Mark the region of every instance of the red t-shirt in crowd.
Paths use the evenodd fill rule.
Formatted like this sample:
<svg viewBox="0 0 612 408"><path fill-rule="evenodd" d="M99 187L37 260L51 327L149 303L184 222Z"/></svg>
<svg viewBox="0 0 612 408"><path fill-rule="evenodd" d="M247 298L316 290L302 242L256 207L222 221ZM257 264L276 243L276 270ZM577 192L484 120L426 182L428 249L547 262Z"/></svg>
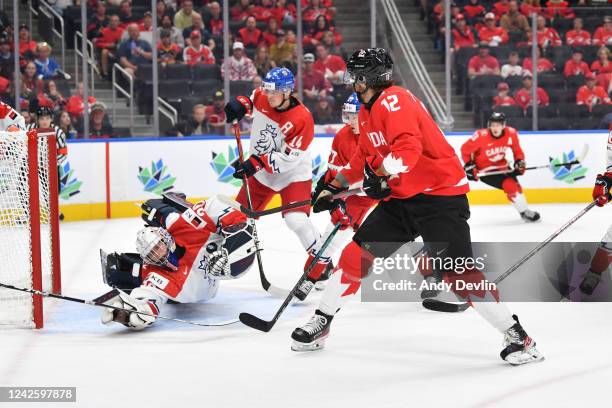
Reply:
<svg viewBox="0 0 612 408"><path fill-rule="evenodd" d="M245 27L240 29L238 33L239 38L243 43L245 47L256 47L261 44L263 40L263 36L261 30L256 28L251 31Z"/></svg>
<svg viewBox="0 0 612 408"><path fill-rule="evenodd" d="M457 28L452 29L452 33L454 41L454 45L455 49L459 49L463 47L472 47L475 43L475 39L473 31L470 27L466 25L463 31L461 31Z"/></svg>
<svg viewBox="0 0 612 408"><path fill-rule="evenodd" d="M566 77L578 75L586 75L592 72L591 71L587 63L583 61L577 64L571 59L566 62L564 69L564 76Z"/></svg>
<svg viewBox="0 0 612 408"><path fill-rule="evenodd" d="M532 90L526 90L525 88L521 88L515 95L515 99L518 105L524 110L526 110L528 106L532 105ZM549 104L549 97L545 90L538 86L537 93L538 105L543 105L545 106Z"/></svg>
<svg viewBox="0 0 612 408"><path fill-rule="evenodd" d="M498 95L493 98L493 107L504 106L513 106L517 104L517 103L514 98L513 98L509 96L505 96L503 97Z"/></svg>
<svg viewBox="0 0 612 408"><path fill-rule="evenodd" d="M314 69L318 70L324 73L329 69L333 73L340 71L346 71L346 65L343 59L336 55L331 54L323 61L317 59L314 64Z"/></svg>
<svg viewBox="0 0 612 408"><path fill-rule="evenodd" d="M500 44L507 42L509 38L507 33L505 29L501 27L495 27L490 29L484 25L479 31L479 36L480 40L488 43L492 41L493 37L498 37L501 39Z"/></svg>
<svg viewBox="0 0 612 408"><path fill-rule="evenodd" d="M479 55L474 55L470 60L468 64L468 69L472 69L477 72L481 72L482 68L485 67L492 69L499 68L499 64L498 60L494 57L490 55L484 58Z"/></svg>
<svg viewBox="0 0 612 408"><path fill-rule="evenodd" d="M606 91L600 86L595 86L590 89L585 85L584 85L579 88L576 96L576 100L577 104L585 104L590 108L597 104L610 104L610 99Z"/></svg>
<svg viewBox="0 0 612 408"><path fill-rule="evenodd" d="M595 32L593 37L592 42L595 45L606 45L612 42L612 31L608 31L603 27L599 27Z"/></svg>
<svg viewBox="0 0 612 408"><path fill-rule="evenodd" d="M578 45L591 45L591 35L588 31L584 30L569 30L566 34L566 43L571 46Z"/></svg>
<svg viewBox="0 0 612 408"><path fill-rule="evenodd" d="M550 71L554 69L554 66L551 61L545 58L539 58L538 61L537 68L537 72L539 73L547 71ZM532 69L533 67L531 58L525 58L523 62L523 69L533 73Z"/></svg>

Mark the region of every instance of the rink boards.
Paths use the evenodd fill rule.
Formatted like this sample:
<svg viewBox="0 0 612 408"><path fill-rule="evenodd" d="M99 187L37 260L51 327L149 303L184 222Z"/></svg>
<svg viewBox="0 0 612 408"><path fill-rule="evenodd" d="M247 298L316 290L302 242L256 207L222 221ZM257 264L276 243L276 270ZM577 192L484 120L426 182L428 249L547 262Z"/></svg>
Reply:
<svg viewBox="0 0 612 408"><path fill-rule="evenodd" d="M68 161L60 172L61 189L60 206L67 220L79 220L138 216L140 211L136 203L159 196L163 191L172 190L182 191L195 200L218 194L235 195L241 183L231 177L232 169L230 163L236 160L236 146L234 137L204 136L186 138L86 140L69 141ZM604 131L582 132L521 132L521 142L528 166L546 164L552 159L562 163L589 150L582 164L565 167L528 171L520 180L529 201L535 203L564 203L589 201L594 177L605 168L605 149L608 133ZM314 178L324 173L333 135L318 135L311 145ZM483 204L502 204L506 202L504 194L481 183L471 183L470 203L474 205ZM449 133L448 140L458 153L461 146L471 135L467 133ZM244 137L245 152L250 139ZM271 205L279 205L274 199Z"/></svg>

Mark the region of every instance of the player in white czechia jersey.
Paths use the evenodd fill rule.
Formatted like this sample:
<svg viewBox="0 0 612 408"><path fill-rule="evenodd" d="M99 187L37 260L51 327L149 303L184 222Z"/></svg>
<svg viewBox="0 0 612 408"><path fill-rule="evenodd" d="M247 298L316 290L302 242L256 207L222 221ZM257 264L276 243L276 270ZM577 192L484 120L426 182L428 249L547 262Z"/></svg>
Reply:
<svg viewBox="0 0 612 408"><path fill-rule="evenodd" d="M602 273L609 269L609 267L612 262L612 224L608 229L593 257L591 261L590 269L586 273L580 286L580 290L587 295L591 295L601 280ZM593 191L593 199L597 201L597 205L601 207L612 201L612 123L608 134L607 153L607 162L604 174L598 174Z"/></svg>
<svg viewBox="0 0 612 408"><path fill-rule="evenodd" d="M265 77L261 88L255 90L251 97L239 96L229 102L225 107L227 123L242 119L246 114L252 114L253 120L251 131L250 156L243 163L237 165L234 177L243 180L247 176L249 185L253 210L258 211L263 210L276 193L280 194L283 205L296 202L309 200L312 186L312 164L309 147L314 138L314 122L311 113L299 100L292 96L295 83L293 74L287 68L273 68ZM309 255L305 265L309 265L316 252L316 245L320 238L320 234L309 219L310 205L288 210L282 213L286 224L298 237L302 245ZM242 206L247 206L246 190L243 185L236 199ZM327 259L321 259L314 269L324 270L327 265Z"/></svg>

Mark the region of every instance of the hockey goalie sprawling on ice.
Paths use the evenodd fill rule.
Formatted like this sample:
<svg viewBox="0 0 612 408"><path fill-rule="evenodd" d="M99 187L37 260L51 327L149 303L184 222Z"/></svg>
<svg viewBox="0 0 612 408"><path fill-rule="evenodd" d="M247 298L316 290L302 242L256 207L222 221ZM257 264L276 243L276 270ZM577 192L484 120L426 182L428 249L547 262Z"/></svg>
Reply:
<svg viewBox="0 0 612 408"><path fill-rule="evenodd" d="M585 275L579 289L586 295L591 295L600 282L603 272L607 271L612 261L612 224L608 229L599 247L596 251L591 262L590 268ZM604 174L598 174L593 191L593 199L597 201L597 205L602 207L612 200L612 124L608 135L607 152L607 164Z"/></svg>
<svg viewBox="0 0 612 408"><path fill-rule="evenodd" d="M181 303L192 303L205 301L216 297L220 280L238 278L245 274L253 263L255 252L251 228L244 214L214 197L191 206L179 196L171 195L172 199L151 199L141 205L146 226L138 232L136 241L137 253L106 254L101 251L102 264L105 283L115 288L114 296L104 302L113 306L158 315L160 306L170 301ZM155 322L155 317L110 309L103 310L102 321L105 325L114 321L136 330L142 330Z"/></svg>

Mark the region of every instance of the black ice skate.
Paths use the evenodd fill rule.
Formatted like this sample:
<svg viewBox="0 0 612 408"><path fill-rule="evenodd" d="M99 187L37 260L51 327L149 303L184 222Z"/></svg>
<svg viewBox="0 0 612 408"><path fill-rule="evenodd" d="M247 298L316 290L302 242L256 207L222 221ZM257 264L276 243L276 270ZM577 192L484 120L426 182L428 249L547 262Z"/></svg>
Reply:
<svg viewBox="0 0 612 408"><path fill-rule="evenodd" d="M527 334L520 324L517 315L512 316L516 323L506 331L503 344L504 348L500 354L501 358L512 365L519 365L543 360L544 358L535 347L536 345L535 341L530 337Z"/></svg>
<svg viewBox="0 0 612 408"><path fill-rule="evenodd" d="M291 336L293 340L291 348L294 351L314 351L324 348L325 339L328 337L333 316L327 315L317 309L315 313L308 323L294 330Z"/></svg>
<svg viewBox="0 0 612 408"><path fill-rule="evenodd" d="M597 273L589 270L584 276L579 288L581 292L587 295L591 295L595 289L598 285L601 279L601 273Z"/></svg>
<svg viewBox="0 0 612 408"><path fill-rule="evenodd" d="M334 268L333 262L329 262L324 271L316 282L315 285L315 290L320 291L324 290L327 282L328 281L332 271Z"/></svg>
<svg viewBox="0 0 612 408"><path fill-rule="evenodd" d="M520 213L521 218L525 221L528 222L535 222L539 220L541 218L539 213L528 209Z"/></svg>
<svg viewBox="0 0 612 408"><path fill-rule="evenodd" d="M304 301L310 292L311 292L315 285L315 280L311 278L308 278L302 282L299 287L295 290L294 295L295 297L301 301Z"/></svg>
<svg viewBox="0 0 612 408"><path fill-rule="evenodd" d="M441 281L433 274L428 276L424 279L427 283L429 289L423 289L421 292L421 299L435 298L435 297L439 295L440 291L441 290L435 289L431 289L432 285L439 283Z"/></svg>

